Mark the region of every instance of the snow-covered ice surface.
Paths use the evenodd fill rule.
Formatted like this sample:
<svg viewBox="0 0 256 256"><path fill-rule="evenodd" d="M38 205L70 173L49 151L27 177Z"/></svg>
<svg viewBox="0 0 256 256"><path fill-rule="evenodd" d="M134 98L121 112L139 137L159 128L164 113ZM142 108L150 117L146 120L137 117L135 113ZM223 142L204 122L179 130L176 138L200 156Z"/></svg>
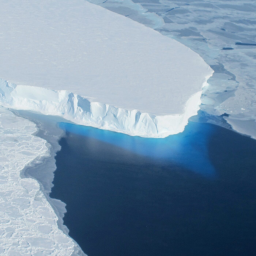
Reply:
<svg viewBox="0 0 256 256"><path fill-rule="evenodd" d="M0 155L1 159L0 164L0 228L0 255L16 256L21 255L31 255L35 256L48 255L83 255L76 243L62 231L59 228L57 215L47 200L45 194L37 181L31 178L21 178L21 171L28 165L34 161L38 161L49 154L49 149L46 141L33 135L37 130L35 124L25 119L16 116L12 113L4 108L0 107Z"/></svg>
<svg viewBox="0 0 256 256"><path fill-rule="evenodd" d="M184 129L184 119L196 114L200 102L200 94L208 79L212 74L212 70L197 53L177 41L164 36L158 32L134 21L82 0L57 0L53 1L47 0L35 2L31 0L25 1L12 0L8 1L1 0L0 14L2 21L0 25L0 78L18 85L26 85L44 88L51 90L64 90L98 103L112 106L117 109L147 113L156 116L166 116L169 123L171 115L175 119L177 115L184 115L181 120L173 121L175 133L180 132ZM18 98L30 99L29 89L20 88L15 91ZM37 94L41 96L38 105L51 99L52 92L46 93L44 101L39 88ZM158 137L155 133L145 131L136 134L136 129L131 134ZM193 111L190 111L191 106L186 108L186 104L192 96ZM80 105L80 109L87 111L87 103L84 106ZM149 122L147 118L141 123ZM111 125L107 125L107 129L111 129ZM104 112L101 107L98 111ZM158 131L158 125L154 128ZM118 130L118 126L113 129ZM167 134L172 134L172 130Z"/></svg>
<svg viewBox="0 0 256 256"><path fill-rule="evenodd" d="M215 72L209 81L210 86L207 87L202 98L201 110L214 115L220 115L225 113L229 115L226 119L236 131L249 135L255 138L256 102L256 75L255 71L256 67L256 3L252 0L236 0L236 1L224 0L134 0L134 2L127 0L122 1L116 0L100 1L102 0L90 0L90 1L144 24L157 30L163 34L175 39L191 48L202 56Z"/></svg>

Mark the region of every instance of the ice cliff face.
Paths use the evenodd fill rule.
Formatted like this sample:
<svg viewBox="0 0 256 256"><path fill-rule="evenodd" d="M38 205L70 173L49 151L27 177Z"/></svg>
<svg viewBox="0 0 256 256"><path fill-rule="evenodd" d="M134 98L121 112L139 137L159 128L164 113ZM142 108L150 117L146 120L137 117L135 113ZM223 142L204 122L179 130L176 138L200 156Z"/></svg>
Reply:
<svg viewBox="0 0 256 256"><path fill-rule="evenodd" d="M198 92L191 96L185 105L183 114L158 116L141 112L137 110L129 110L98 102L94 102L70 92L62 90L58 91L37 87L19 85L15 85L0 79L0 104L5 107L14 109L34 111L47 115L57 115L75 123L123 133L145 137L153 137L158 138L165 137L172 134L176 134L183 131L190 117L197 114L200 103L201 91Z"/></svg>

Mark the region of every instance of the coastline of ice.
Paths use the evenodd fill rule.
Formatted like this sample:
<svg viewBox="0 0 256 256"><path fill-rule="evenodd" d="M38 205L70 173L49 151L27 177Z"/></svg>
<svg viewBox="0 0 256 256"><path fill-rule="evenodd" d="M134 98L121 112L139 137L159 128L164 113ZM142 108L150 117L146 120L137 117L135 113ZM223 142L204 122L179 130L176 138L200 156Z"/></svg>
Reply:
<svg viewBox="0 0 256 256"><path fill-rule="evenodd" d="M58 218L52 207L49 203L39 184L35 179L29 178L21 178L21 173L23 169L34 161L38 161L49 154L48 146L46 141L33 135L37 130L35 124L25 119L16 116L12 113L4 108L0 107L0 153L1 157L0 170L1 182L0 195L0 210L1 220L0 231L1 235L0 240L0 255L33 255L37 256L42 255L84 255L81 251L78 246L69 236L59 229L58 223Z"/></svg>

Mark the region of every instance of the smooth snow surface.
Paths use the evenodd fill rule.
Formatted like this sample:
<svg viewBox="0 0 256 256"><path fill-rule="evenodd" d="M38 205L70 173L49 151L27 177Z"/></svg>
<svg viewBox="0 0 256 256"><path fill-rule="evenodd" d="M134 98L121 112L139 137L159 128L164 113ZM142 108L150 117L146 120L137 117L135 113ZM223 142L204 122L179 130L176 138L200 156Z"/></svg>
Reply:
<svg viewBox="0 0 256 256"><path fill-rule="evenodd" d="M29 0L25 1L13 0L8 1L0 0L1 7L0 12L1 19L0 30L0 77L18 85L28 85L57 90L65 90L98 102L129 110L137 110L147 113L158 115L183 114L186 102L192 95L200 91L203 85L213 72L200 56L182 44L138 23L124 17L82 0L51 0L37 1Z"/></svg>
<svg viewBox="0 0 256 256"><path fill-rule="evenodd" d="M32 161L48 154L48 149L46 141L32 135L36 130L35 124L17 116L6 110L0 107L0 155L1 159L0 166L0 235L0 255L13 255L17 256L22 255L27 255L40 256L47 255L65 256L72 255L74 251L79 251L77 244L59 229L57 224L58 218L42 191L40 190L40 186L36 180L29 178L21 178L21 172L25 166L32 162Z"/></svg>

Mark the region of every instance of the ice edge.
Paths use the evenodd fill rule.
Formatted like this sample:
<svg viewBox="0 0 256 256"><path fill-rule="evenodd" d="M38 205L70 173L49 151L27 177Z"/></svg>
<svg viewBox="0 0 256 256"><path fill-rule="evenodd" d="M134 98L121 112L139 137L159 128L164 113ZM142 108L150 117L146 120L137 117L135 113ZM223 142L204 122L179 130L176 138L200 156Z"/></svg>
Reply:
<svg viewBox="0 0 256 256"><path fill-rule="evenodd" d="M2 79L0 79L0 104L5 107L13 109L34 111L46 115L53 115L60 116L67 120L78 124L122 133L134 136L138 136L152 138L162 138L182 132L187 124L190 117L196 115L201 103L201 96L203 89L208 85L207 81L212 76L212 72L209 76L207 76L201 90L191 96L186 103L182 114L167 115L159 116L147 113L143 113L136 109L132 110L125 109L107 104L89 100L89 99L65 90L61 90L57 91L43 88L25 85L16 85Z"/></svg>

